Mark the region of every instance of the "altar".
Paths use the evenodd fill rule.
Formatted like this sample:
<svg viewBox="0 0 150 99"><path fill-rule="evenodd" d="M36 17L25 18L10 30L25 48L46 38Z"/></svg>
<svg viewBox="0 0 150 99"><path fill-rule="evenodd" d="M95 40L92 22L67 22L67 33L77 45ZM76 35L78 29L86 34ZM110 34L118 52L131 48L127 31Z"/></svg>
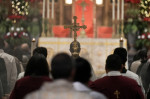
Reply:
<svg viewBox="0 0 150 99"><path fill-rule="evenodd" d="M105 61L108 55L114 52L112 51L117 47L119 47L120 39L104 38L78 38L78 42L79 41L81 45L81 49L80 56L86 58L91 64L94 70L94 72L96 76L97 77L101 76L104 72L105 74ZM48 52L48 58L47 56L48 63L50 63L53 56L58 53L60 52L64 52L69 54L71 55L69 51L70 43L74 40L71 38L57 38L45 37L41 37L38 42L38 46L45 47L47 48ZM127 48L127 42L128 41L124 40L123 45L124 48Z"/></svg>

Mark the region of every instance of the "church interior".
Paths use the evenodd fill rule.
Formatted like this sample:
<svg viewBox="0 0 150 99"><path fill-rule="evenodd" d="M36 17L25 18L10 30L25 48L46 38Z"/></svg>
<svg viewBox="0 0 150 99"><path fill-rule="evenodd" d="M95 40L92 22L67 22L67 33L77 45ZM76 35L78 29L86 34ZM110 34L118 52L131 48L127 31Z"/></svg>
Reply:
<svg viewBox="0 0 150 99"><path fill-rule="evenodd" d="M149 20L150 14L148 6L150 5L150 1L145 2L145 0L0 0L0 37L4 38L6 42L7 48L12 50L16 48L26 44L29 46L28 49L32 55L33 49L37 46L45 46L48 50L48 61L57 53L62 51L65 52L70 53L69 48L70 44L74 39L76 35L77 40L81 45L81 49L80 56L82 56L89 60L92 64L95 72L99 75L104 72L105 58L111 53L112 53L114 48L119 47L125 47L128 51L128 67L130 67L133 57L139 50L144 49L149 49L150 43L150 35ZM74 16L78 17L75 21ZM85 24L86 28L82 28ZM66 26L67 28L63 28ZM100 70L97 68L101 68Z"/></svg>

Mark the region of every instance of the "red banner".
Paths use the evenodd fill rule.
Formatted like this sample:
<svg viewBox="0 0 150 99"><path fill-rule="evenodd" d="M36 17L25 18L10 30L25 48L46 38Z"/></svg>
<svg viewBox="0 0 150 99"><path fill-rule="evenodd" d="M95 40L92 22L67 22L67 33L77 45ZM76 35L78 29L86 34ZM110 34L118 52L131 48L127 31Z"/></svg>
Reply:
<svg viewBox="0 0 150 99"><path fill-rule="evenodd" d="M77 16L77 23L79 23L79 25L83 25L82 22L82 16L84 13L84 16L85 20L84 25L88 26L87 27L85 30L87 38L88 37L93 37L93 7L94 5L92 1L90 0L77 0L75 3L75 16ZM85 8L83 13L83 7L82 8L83 1L85 4ZM80 31L77 32L78 35L80 35L81 28Z"/></svg>

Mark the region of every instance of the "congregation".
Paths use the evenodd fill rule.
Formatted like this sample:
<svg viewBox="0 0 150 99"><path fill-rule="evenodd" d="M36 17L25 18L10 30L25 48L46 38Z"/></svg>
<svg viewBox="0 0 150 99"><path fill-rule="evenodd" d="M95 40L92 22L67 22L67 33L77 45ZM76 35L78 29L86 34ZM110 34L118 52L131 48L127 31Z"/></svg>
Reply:
<svg viewBox="0 0 150 99"><path fill-rule="evenodd" d="M115 48L113 54L108 55L106 60L105 71L107 72L93 81L92 82L91 78L93 74L91 63L87 60L81 57L70 48L71 52L75 54L75 57L71 56L66 53L57 53L51 60L50 67L47 61L47 49L44 47L39 47L35 48L31 57L29 57L30 52L24 51L24 55L23 53L21 57L15 52L22 52L17 47L12 54L7 50L3 39L0 37L0 99L61 99L59 98L66 99L150 99L150 92L149 88L150 80L148 76L150 68L147 53L147 51L143 50L139 51L135 56L133 61L128 71L126 64L128 53L126 49L121 47ZM75 50L80 52L80 45L79 50Z"/></svg>

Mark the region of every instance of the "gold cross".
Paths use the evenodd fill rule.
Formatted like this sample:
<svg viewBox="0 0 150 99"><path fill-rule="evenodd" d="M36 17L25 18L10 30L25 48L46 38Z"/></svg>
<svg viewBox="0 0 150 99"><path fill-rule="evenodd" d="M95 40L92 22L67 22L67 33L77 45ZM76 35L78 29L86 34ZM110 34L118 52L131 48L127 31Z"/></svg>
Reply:
<svg viewBox="0 0 150 99"><path fill-rule="evenodd" d="M77 33L75 32L79 31L80 28L86 29L88 27L85 25L79 26L79 23L76 22L77 18L75 15L73 18L74 19L74 23L72 25L68 26L64 26L65 30L66 28L70 28L73 32L74 30L74 40L78 39L77 38Z"/></svg>
<svg viewBox="0 0 150 99"><path fill-rule="evenodd" d="M117 90L113 93L115 94L117 99L119 99L119 94L121 93Z"/></svg>

